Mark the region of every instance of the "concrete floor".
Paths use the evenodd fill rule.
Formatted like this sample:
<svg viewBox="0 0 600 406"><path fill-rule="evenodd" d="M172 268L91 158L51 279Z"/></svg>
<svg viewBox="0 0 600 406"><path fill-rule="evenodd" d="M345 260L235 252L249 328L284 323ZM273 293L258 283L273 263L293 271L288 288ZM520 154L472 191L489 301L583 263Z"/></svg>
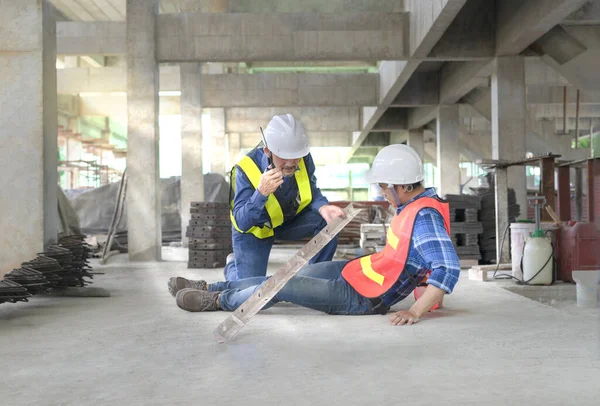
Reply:
<svg viewBox="0 0 600 406"><path fill-rule="evenodd" d="M471 282L464 272L455 292L445 299L445 308L429 315L412 327L391 327L383 316L330 316L290 305L281 305L259 314L231 343L217 344L211 332L228 315L222 312L199 314L178 310L165 285L170 275L201 276L211 281L221 278L221 270L186 270L186 263L129 264L123 255L111 258L107 266L94 268L107 274L96 277L96 285L110 289L112 298L92 298L37 297L26 303L0 305L0 405L148 405L199 404L280 405L467 404L598 405L600 375L600 311L550 307L502 289L501 284ZM291 252L278 250L271 265L273 271ZM175 260L181 253L169 248L164 256ZM408 308L413 301L411 297L397 308Z"/></svg>

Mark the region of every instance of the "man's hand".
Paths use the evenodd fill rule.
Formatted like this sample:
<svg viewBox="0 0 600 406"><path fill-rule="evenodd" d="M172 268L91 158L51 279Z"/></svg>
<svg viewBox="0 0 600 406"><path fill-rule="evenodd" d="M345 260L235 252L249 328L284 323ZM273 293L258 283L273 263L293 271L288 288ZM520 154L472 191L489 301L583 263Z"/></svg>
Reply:
<svg viewBox="0 0 600 406"><path fill-rule="evenodd" d="M404 324L411 325L417 323L420 319L414 311L410 310L403 310L393 313L390 317L390 324L395 325L406 325Z"/></svg>
<svg viewBox="0 0 600 406"><path fill-rule="evenodd" d="M327 223L328 224L332 222L335 218L342 218L344 217L344 213L342 209L336 206L330 205L323 205L319 210L320 215L324 218Z"/></svg>
<svg viewBox="0 0 600 406"><path fill-rule="evenodd" d="M264 196L268 196L276 191L279 186L283 183L283 176L281 170L276 168L264 172L261 176L257 190Z"/></svg>

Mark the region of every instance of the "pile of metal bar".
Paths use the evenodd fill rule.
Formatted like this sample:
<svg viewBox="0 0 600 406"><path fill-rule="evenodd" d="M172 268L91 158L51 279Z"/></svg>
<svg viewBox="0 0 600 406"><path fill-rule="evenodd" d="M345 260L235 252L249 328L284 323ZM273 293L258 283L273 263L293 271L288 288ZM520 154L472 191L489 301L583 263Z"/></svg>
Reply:
<svg viewBox="0 0 600 406"><path fill-rule="evenodd" d="M0 283L0 303L8 302L11 303L15 303L21 301L27 302L29 300L27 298L31 296L27 289L19 284L10 280L2 280Z"/></svg>
<svg viewBox="0 0 600 406"><path fill-rule="evenodd" d="M34 269L23 267L18 269L15 269L5 275L5 280L9 280L20 285L27 290L28 293L32 295L44 293L48 290L50 283L42 273Z"/></svg>
<svg viewBox="0 0 600 406"><path fill-rule="evenodd" d="M89 283L91 283L82 278L88 278L93 279L92 269L88 261L92 254L92 248L89 244L85 243L85 235L71 235L59 238L59 246L68 249L72 255L72 259L69 265L71 266L73 274L77 275L80 285L77 286L84 286Z"/></svg>
<svg viewBox="0 0 600 406"><path fill-rule="evenodd" d="M189 239L189 249L188 268L213 268L224 267L228 254L233 253L232 244L232 227L229 210L229 205L224 203L192 202L190 210L191 217L189 225L186 231L186 235Z"/></svg>
<svg viewBox="0 0 600 406"><path fill-rule="evenodd" d="M55 291L64 290L71 287L83 287L90 283L85 278L93 278L94 273L88 262L93 248L84 242L85 236L80 235L64 236L59 239L59 244L50 245L46 251L38 254L35 259L22 263L20 268L13 270L5 275L5 279L0 282L0 303L9 302L25 301L32 295L48 293Z"/></svg>
<svg viewBox="0 0 600 406"><path fill-rule="evenodd" d="M58 260L43 255L39 255L35 259L21 264L22 267L35 270L41 273L48 281L48 288L58 288L62 286L63 275L67 272L62 267Z"/></svg>

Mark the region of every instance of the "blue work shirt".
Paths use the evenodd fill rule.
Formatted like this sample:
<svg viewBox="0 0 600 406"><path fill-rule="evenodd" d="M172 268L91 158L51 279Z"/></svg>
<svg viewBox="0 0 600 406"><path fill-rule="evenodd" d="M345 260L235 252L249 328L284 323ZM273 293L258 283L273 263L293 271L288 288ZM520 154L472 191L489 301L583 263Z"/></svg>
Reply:
<svg viewBox="0 0 600 406"><path fill-rule="evenodd" d="M414 280L420 282L424 278L428 271L432 271L427 280L427 284L432 285L450 294L458 281L460 274L460 262L453 244L444 226L443 216L433 208L426 208L419 211L415 219L411 243L404 271L399 279L381 298L386 305L391 306L407 297L415 288ZM397 209L397 215L410 203L422 197L438 198L434 188L427 188L425 191ZM411 275L410 280L407 273Z"/></svg>
<svg viewBox="0 0 600 406"><path fill-rule="evenodd" d="M244 172L237 166L235 179L236 185L236 192L234 198L233 214L238 227L245 232L254 226L262 226L266 223L270 223L270 218L265 207L268 197L263 195L253 186ZM292 219L296 214L300 199L298 187L295 176L285 177L282 185L274 194L282 209L284 216L284 223ZM318 212L321 207L328 204L328 200L324 197L316 184L317 180L314 174L315 166L310 154L304 158L312 192L312 201L307 208ZM262 148L257 148L247 154L257 165L261 173L265 172L269 164L267 156Z"/></svg>

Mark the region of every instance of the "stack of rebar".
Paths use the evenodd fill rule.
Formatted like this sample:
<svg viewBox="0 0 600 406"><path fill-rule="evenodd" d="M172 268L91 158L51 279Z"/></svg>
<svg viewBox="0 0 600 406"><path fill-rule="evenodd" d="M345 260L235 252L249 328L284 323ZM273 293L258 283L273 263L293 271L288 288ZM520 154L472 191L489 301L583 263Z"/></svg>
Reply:
<svg viewBox="0 0 600 406"><path fill-rule="evenodd" d="M5 280L9 280L22 286L32 295L43 293L45 293L49 287L50 283L42 273L34 269L27 267L23 267L18 269L15 269L5 275Z"/></svg>
<svg viewBox="0 0 600 406"><path fill-rule="evenodd" d="M34 259L21 264L22 267L34 270L40 272L48 282L47 288L57 288L62 286L62 282L63 276L66 272L57 260L53 258L40 255Z"/></svg>
<svg viewBox="0 0 600 406"><path fill-rule="evenodd" d="M70 264L73 274L77 276L80 284L77 286L84 286L90 282L84 280L83 278L88 278L93 279L93 273L88 260L92 254L92 248L89 244L85 243L85 236L81 235L72 235L59 238L59 243L60 247L68 249L71 253L73 258Z"/></svg>
<svg viewBox="0 0 600 406"><path fill-rule="evenodd" d="M27 302L29 300L27 298L31 296L27 289L19 284L10 280L4 280L0 281L0 303L6 303L4 302L15 303L21 301Z"/></svg>
<svg viewBox="0 0 600 406"><path fill-rule="evenodd" d="M189 225L187 228L186 235L189 239L189 253L188 268L215 268L225 266L227 256L233 252L232 245L232 235L230 213L229 205L225 203L216 203L192 202L190 210L191 217Z"/></svg>
<svg viewBox="0 0 600 406"><path fill-rule="evenodd" d="M7 302L27 301L27 296L62 291L72 287L84 287L91 282L84 279L94 277L88 260L91 256L92 247L85 243L85 236L81 235L62 236L59 240L59 244L50 245L45 252L39 253L35 259L22 263L20 268L13 270L5 275L5 279L0 282L0 303Z"/></svg>

